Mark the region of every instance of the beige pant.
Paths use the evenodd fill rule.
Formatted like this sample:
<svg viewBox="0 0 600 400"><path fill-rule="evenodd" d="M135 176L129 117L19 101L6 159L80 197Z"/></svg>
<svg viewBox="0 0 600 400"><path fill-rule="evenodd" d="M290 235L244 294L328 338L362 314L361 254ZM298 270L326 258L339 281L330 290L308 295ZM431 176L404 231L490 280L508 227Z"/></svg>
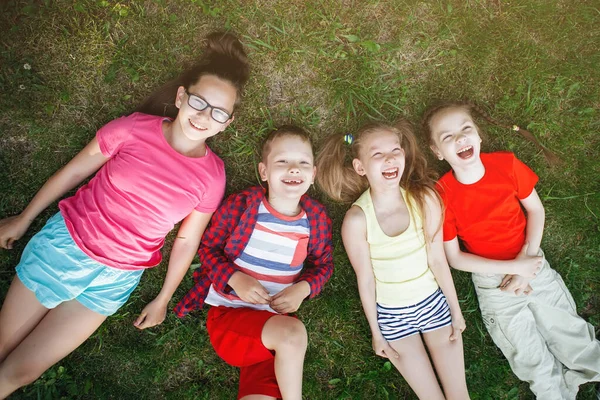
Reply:
<svg viewBox="0 0 600 400"><path fill-rule="evenodd" d="M473 274L472 278L475 286L484 323L493 340L506 357L513 371L520 380L529 382L531 391L541 400L575 399L579 385L587 382L600 380L600 342L595 339L594 328L577 315L574 301L559 274L551 268L544 257L544 264L537 277L530 282L533 291L529 296L523 295L519 296L503 292L498 287L503 277L499 275Z"/></svg>

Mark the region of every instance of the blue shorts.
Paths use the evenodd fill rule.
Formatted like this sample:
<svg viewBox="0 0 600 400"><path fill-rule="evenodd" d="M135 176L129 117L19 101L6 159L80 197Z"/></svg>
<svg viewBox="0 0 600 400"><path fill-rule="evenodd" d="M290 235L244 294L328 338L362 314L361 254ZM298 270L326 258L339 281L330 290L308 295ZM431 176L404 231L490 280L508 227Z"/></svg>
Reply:
<svg viewBox="0 0 600 400"><path fill-rule="evenodd" d="M100 314L108 316L114 314L128 299L130 295L139 283L143 270L130 271L113 268L97 262L84 253L73 240L65 224L64 218L59 212L49 219L44 227L29 242L24 249L20 262L16 268L17 276L24 285L35 294L37 298L44 307L51 309L63 302L75 299L86 307Z"/></svg>
<svg viewBox="0 0 600 400"><path fill-rule="evenodd" d="M396 340L419 333L423 333L435 330L452 324L450 311L446 298L439 287L436 291L425 299L411 306L397 307L390 307L377 304L378 324L382 334L387 341L391 341Z"/></svg>

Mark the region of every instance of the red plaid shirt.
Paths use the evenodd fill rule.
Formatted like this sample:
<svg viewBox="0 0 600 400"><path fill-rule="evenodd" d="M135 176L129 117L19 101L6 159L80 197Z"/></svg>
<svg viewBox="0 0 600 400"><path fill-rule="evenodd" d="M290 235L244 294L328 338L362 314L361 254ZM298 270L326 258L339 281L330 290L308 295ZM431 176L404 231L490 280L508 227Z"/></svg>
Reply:
<svg viewBox="0 0 600 400"><path fill-rule="evenodd" d="M259 206L265 197L265 190L259 185L229 196L216 211L203 235L198 252L201 265L193 274L195 284L174 309L177 316L183 317L193 310L202 308L212 283L217 291L226 293L232 290L227 284L231 276L239 269L232 261L237 259L246 246L254 229L257 219ZM310 228L310 233L307 256L302 273L298 280L308 282L311 290L310 299L319 294L333 272L332 241L331 222L323 205L305 194L300 200L300 205L306 213Z"/></svg>

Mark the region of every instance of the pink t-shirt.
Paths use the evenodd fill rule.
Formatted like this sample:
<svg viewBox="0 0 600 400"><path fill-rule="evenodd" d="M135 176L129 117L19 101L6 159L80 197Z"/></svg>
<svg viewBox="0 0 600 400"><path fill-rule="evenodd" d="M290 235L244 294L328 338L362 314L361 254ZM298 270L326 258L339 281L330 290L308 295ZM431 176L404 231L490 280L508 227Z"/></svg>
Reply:
<svg viewBox="0 0 600 400"><path fill-rule="evenodd" d="M208 148L205 157L191 158L178 153L166 142L161 126L166 118L137 113L110 122L100 129L96 135L102 154L110 158L89 182L80 188L74 196L60 201L59 207L71 235L79 247L92 258L106 265L120 269L129 270L149 268L158 265L162 258L160 250L168 233L175 225L194 210L204 213L212 213L219 205L225 191L225 174L223 161Z"/></svg>

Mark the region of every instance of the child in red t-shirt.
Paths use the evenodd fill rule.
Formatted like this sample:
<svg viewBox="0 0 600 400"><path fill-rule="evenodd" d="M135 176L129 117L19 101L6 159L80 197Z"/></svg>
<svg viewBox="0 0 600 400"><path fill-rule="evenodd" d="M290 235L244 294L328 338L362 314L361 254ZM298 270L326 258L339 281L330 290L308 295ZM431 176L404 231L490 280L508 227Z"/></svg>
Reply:
<svg viewBox="0 0 600 400"><path fill-rule="evenodd" d="M529 382L531 389L539 399L575 399L580 384L600 380L600 343L595 338L593 327L577 315L573 299L559 274L550 267L540 248L545 218L544 208L534 187L538 180L537 175L511 153L503 152L480 154L481 137L471 114L472 106L463 104L448 104L431 109L424 118L424 125L433 153L441 160L446 160L453 169L439 180L438 187L446 208L444 222L444 248L450 265L457 269L471 272L485 325L492 338L508 360L514 373L522 380ZM529 132L523 131L523 136L538 143ZM465 247L466 251L461 250L458 239Z"/></svg>

